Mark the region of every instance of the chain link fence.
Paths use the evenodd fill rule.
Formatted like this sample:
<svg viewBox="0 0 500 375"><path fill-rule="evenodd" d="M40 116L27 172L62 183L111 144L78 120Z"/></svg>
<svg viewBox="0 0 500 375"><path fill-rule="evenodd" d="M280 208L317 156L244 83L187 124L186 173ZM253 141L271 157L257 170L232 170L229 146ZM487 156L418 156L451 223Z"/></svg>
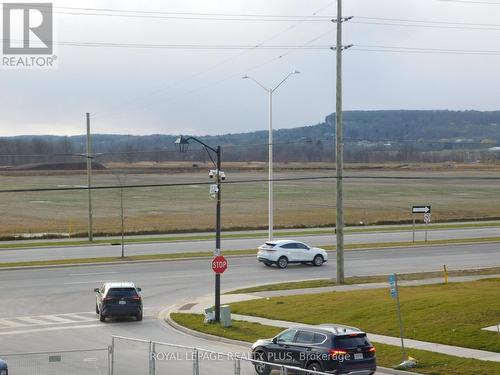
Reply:
<svg viewBox="0 0 500 375"><path fill-rule="evenodd" d="M15 354L0 354L0 357L8 363L9 369L9 374L18 375L66 375L70 374L75 375L109 375L111 362L110 361L111 348L100 348L102 349L78 350L57 351L49 352L39 352Z"/></svg>

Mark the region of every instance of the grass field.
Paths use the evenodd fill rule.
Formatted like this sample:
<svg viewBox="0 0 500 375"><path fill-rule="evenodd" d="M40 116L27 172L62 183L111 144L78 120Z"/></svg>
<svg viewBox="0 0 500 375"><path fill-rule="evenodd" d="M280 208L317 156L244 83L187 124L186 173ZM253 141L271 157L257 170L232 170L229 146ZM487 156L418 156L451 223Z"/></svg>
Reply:
<svg viewBox="0 0 500 375"><path fill-rule="evenodd" d="M462 283L450 283L446 285L433 285L414 287L400 287L401 306L406 338L490 351L500 352L500 338L497 332L484 331L481 329L499 323L500 300L498 298L498 289L500 285L500 279L489 279L481 281ZM335 323L359 327L368 332L391 336L399 336L399 329L396 311L396 303L390 296L388 288L374 290L341 292L272 298L232 304L232 311L236 313L310 324Z"/></svg>
<svg viewBox="0 0 500 375"><path fill-rule="evenodd" d="M478 177L495 175L495 170L448 168L434 169L418 168L414 170L398 168L362 169L348 170L345 175L359 178L345 179L345 210L347 224L410 221L409 206L413 204L433 204L433 221L457 219L493 218L500 216L500 203L497 180L382 180L381 175L394 177L421 176ZM204 165L195 170L178 168L147 170L151 173L135 169L120 169L120 175L125 184L153 184L186 182L193 184L183 187L137 188L125 189L125 227L127 232L155 232L201 230L210 230L214 226L215 202L209 199L208 186L196 184L209 181ZM0 214L4 219L0 224L0 235L28 233L85 233L87 226L87 190L60 192L1 193ZM335 220L335 180L316 180L312 181L289 181L275 182L275 226L283 227L332 225ZM227 184L222 187L223 211L222 222L224 228L264 228L267 224L267 181L242 184ZM86 185L86 174L64 173L37 174L24 172L1 175L2 189L24 189L38 187L69 187ZM97 190L93 192L94 232L118 233L120 229L120 212L119 189L113 190ZM276 178L286 178L334 175L334 171L318 166L302 170L295 166L277 171ZM267 178L265 171L252 165L247 168L226 169L227 181ZM96 173L92 181L95 186L118 185L116 176L108 171Z"/></svg>
<svg viewBox="0 0 500 375"><path fill-rule="evenodd" d="M225 294L243 294L270 291L316 288L329 287L337 285L335 280L331 279L316 279L312 280L293 282L276 283L258 286L233 290ZM492 268L461 270L452 270L447 272L449 277L460 276L489 275L496 275L500 274L500 267L490 267ZM345 284L350 285L358 284L388 282L388 275L376 275L374 276L354 276L345 278ZM433 278L444 278L444 272L422 272L418 273L398 274L398 281L419 280Z"/></svg>
<svg viewBox="0 0 500 375"><path fill-rule="evenodd" d="M498 374L500 371L500 364L493 362L481 361L456 357L425 351L412 349L407 352L419 361L418 367L409 371L432 375L462 375L466 374L487 375ZM170 317L176 322L191 329L201 332L223 337L242 341L253 342L260 338L271 338L284 329L276 327L241 321L233 321L233 326L230 328L224 328L218 325L211 325L203 324L203 315L176 313ZM401 362L401 348L394 346L375 343L377 353L377 365L390 368L394 367Z"/></svg>

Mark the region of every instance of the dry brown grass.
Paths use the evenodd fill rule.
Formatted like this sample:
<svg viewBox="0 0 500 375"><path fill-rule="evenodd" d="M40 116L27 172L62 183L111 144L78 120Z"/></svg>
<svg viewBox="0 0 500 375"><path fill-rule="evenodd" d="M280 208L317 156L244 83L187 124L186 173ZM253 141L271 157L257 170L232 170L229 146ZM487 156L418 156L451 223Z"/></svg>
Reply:
<svg viewBox="0 0 500 375"><path fill-rule="evenodd" d="M498 182L481 180L383 180L379 176L424 176L477 177L494 175L500 168L496 165L457 165L423 166L380 165L365 169L350 169L345 174L349 176L371 176L373 179L345 179L345 206L347 223L357 224L361 221L366 223L410 221L409 206L413 204L433 204L433 220L492 218L500 216L500 204ZM125 165L110 165L125 177L125 184L148 184L192 182L188 187L134 188L125 190L126 231L168 231L205 229L213 227L215 219L215 201L208 199L208 185L196 185L196 182L208 182L207 167L198 162L199 168L185 168L186 163L170 163L161 167L141 164L138 170ZM0 194L0 214L5 219L0 222L0 234L55 232L85 232L87 224L87 192L83 191ZM316 180L312 181L284 181L275 183L275 223L281 227L327 225L335 222L335 180ZM263 227L267 226L267 182L223 185L223 227L228 228L242 228ZM24 174L1 175L2 189L44 187L84 186L87 182L84 173ZM95 232L118 232L120 227L119 190L98 190L93 193ZM294 177L334 175L328 163L305 165L290 163L278 167L277 177ZM229 180L268 178L263 163L228 163L226 170ZM94 175L94 185L117 185L117 178L110 171ZM176 173L177 168L184 172Z"/></svg>

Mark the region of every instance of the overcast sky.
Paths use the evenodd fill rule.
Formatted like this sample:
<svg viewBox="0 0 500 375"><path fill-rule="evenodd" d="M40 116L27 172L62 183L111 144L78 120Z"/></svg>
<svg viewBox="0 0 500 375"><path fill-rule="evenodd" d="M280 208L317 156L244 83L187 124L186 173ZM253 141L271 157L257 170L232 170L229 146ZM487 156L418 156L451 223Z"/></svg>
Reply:
<svg viewBox="0 0 500 375"><path fill-rule="evenodd" d="M240 78L247 73L270 87L296 68L302 74L293 76L274 95L274 123L276 129L316 124L334 111L335 52L327 50L201 50L102 48L56 46L58 68L51 70L0 70L0 135L41 134L67 135L82 134L85 129L84 115L87 111L92 113L92 129L94 133L151 134L217 134L267 129L267 95L255 83ZM358 17L345 24L344 43L358 46L344 53L344 110L401 109L459 109L500 110L500 55L467 55L362 51L368 45L398 47L473 50L500 50L500 5L427 0L345 0L344 15ZM103 8L140 11L278 15L285 16L335 15L336 1L321 0L213 0L83 1L55 1L54 25L56 41L161 44L253 45L265 42L269 45L301 45L319 37L312 45L334 45L335 26L332 22L268 21L233 21L76 15L62 14L62 7ZM367 20L361 17L418 20L494 25L461 28L456 25L434 24L429 27L374 25L358 22L397 22Z"/></svg>

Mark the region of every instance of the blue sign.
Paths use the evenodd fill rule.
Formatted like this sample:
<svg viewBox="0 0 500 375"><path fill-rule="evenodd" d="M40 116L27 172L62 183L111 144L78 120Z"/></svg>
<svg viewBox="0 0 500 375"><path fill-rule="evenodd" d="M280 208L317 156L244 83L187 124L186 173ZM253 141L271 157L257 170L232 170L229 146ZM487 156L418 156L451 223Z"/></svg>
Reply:
<svg viewBox="0 0 500 375"><path fill-rule="evenodd" d="M396 285L396 276L397 275L393 274L389 276L390 293L392 298L397 298L398 294L397 288Z"/></svg>

